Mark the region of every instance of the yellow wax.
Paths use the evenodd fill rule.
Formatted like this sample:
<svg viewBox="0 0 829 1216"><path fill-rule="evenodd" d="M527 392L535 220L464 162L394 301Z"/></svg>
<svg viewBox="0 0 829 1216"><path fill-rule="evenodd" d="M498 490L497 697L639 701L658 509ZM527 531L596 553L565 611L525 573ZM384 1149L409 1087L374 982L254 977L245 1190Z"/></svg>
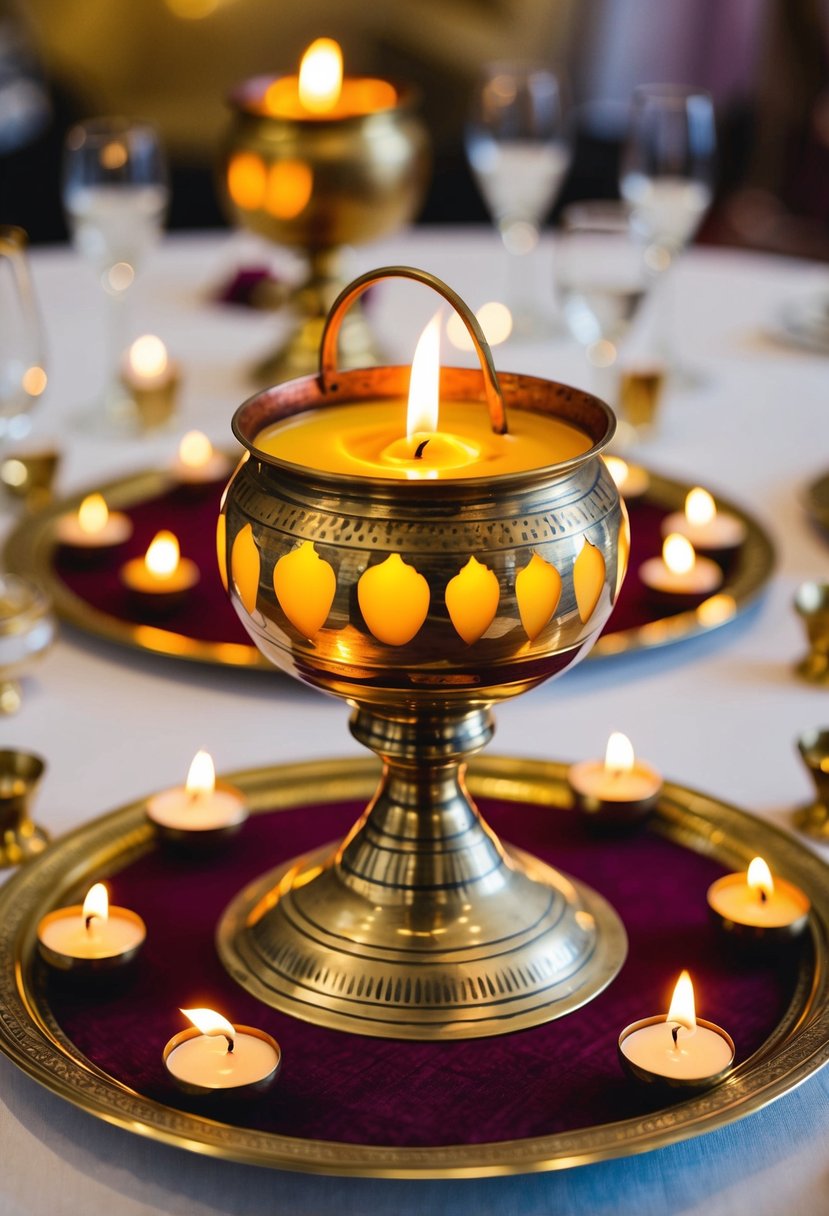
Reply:
<svg viewBox="0 0 829 1216"><path fill-rule="evenodd" d="M394 108L398 102L398 93L394 86L388 82L377 78L348 77L343 80L339 96L324 110L312 110L301 103L299 91L299 78L295 76L283 76L270 83L261 99L250 104L248 108L253 112L279 118L303 121L330 121L364 116L386 109Z"/></svg>
<svg viewBox="0 0 829 1216"><path fill-rule="evenodd" d="M481 402L441 401L439 431L433 436L422 432L406 440L406 403L401 400L355 402L309 411L264 429L256 438L257 449L292 463L328 472L406 480L459 479L494 476L539 468L576 458L592 446L589 436L570 424L542 414L513 409L509 414L510 434L493 434L487 409ZM414 458L419 447L422 456Z"/></svg>

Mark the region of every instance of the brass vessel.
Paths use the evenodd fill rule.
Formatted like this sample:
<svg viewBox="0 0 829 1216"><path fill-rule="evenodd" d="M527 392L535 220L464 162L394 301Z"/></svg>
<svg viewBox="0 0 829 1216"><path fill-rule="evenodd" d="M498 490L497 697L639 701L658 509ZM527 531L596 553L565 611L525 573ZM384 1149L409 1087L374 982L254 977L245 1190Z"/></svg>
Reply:
<svg viewBox="0 0 829 1216"><path fill-rule="evenodd" d="M493 729L490 707L566 670L587 652L611 612L627 563L626 521L617 490L599 454L614 434L614 415L599 399L566 386L523 375L496 374L482 333L467 306L439 279L411 268L389 268L364 275L343 292L328 318L322 344L320 374L263 391L237 410L232 429L248 452L227 488L220 528L234 606L253 639L271 663L352 705L351 732L383 759L383 776L373 800L346 839L263 876L231 902L218 928L218 949L232 976L266 1003L322 1025L363 1034L421 1039L491 1035L548 1021L586 1003L611 981L626 956L626 934L616 914L597 893L497 840L464 788L466 758L489 742ZM338 402L406 397L409 369L394 366L347 372L335 368L336 340L342 313L369 284L393 274L429 284L459 309L478 351L483 370L441 369L442 395L489 411L495 431L505 429L508 407L530 409L574 423L592 440L587 452L566 462L523 472L470 480L400 481L326 473L288 463L256 449L262 428L303 410L328 407L335 428ZM357 584L364 571L397 554L430 585L429 607L418 633L403 645L383 644L369 629L359 607ZM284 612L274 586L275 565L307 540L335 574L333 597L326 621L311 639L301 636ZM500 592L496 616L484 634L469 645L456 633L444 599L445 588L473 556L496 574ZM561 579L561 596L549 622L531 640L523 626L515 578L536 556L556 568ZM589 614L577 598L574 571L586 542L601 556L603 573ZM259 565L254 597L234 581L234 547L243 530L247 546L252 536Z"/></svg>
<svg viewBox="0 0 829 1216"><path fill-rule="evenodd" d="M410 87L395 87L396 103L367 114L340 118L299 118L269 113L266 98L274 78L258 77L245 82L229 97L233 116L222 157L221 188L230 218L237 224L304 255L309 266L304 280L275 298L295 316L295 326L284 343L254 371L259 384L271 384L315 371L325 316L343 286L340 264L342 247L375 241L412 221L422 202L429 176L430 158L426 129L417 115L417 95ZM341 357L345 367L365 366L378 360L375 345L363 311L353 309L342 328Z"/></svg>

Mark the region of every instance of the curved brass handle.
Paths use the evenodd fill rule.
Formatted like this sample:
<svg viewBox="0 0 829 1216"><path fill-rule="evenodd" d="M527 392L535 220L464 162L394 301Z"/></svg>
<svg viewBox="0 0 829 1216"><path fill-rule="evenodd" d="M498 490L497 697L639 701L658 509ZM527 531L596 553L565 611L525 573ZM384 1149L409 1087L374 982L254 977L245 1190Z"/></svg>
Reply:
<svg viewBox="0 0 829 1216"><path fill-rule="evenodd" d="M323 330L320 353L320 377L324 392L328 381L336 375L337 340L342 319L349 306L375 282L390 277L411 279L431 288L443 297L457 312L466 326L480 362L492 430L498 434L507 434L506 406L495 368L490 348L475 316L462 298L442 280L429 272L406 266L389 266L366 272L342 290L329 311Z"/></svg>

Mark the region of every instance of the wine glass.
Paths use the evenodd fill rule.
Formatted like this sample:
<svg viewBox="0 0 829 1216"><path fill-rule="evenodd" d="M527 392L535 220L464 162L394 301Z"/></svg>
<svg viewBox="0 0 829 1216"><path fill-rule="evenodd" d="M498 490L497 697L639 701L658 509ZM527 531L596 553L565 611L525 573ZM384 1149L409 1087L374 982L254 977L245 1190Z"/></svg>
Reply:
<svg viewBox="0 0 829 1216"><path fill-rule="evenodd" d="M554 282L564 317L570 332L584 348L592 372L593 392L614 405L619 347L638 312L653 280L629 208L619 202L589 201L570 205L563 213L554 266ZM621 428L621 440L633 434L631 429Z"/></svg>
<svg viewBox="0 0 829 1216"><path fill-rule="evenodd" d="M30 430L29 410L46 388L47 377L44 365L42 329L26 257L27 234L17 226L0 225L0 447L7 442L24 438Z"/></svg>
<svg viewBox="0 0 829 1216"><path fill-rule="evenodd" d="M66 138L63 183L63 200L75 247L98 274L108 305L107 373L102 401L89 420L95 425L122 422L131 410L118 374L125 341L125 316L127 296L141 262L159 238L168 200L167 173L163 154L156 131L146 123L114 118L98 118L73 126Z"/></svg>
<svg viewBox="0 0 829 1216"><path fill-rule="evenodd" d="M620 192L631 207L635 226L648 247L646 255L651 268L661 277L657 313L660 328L659 345L666 362L676 370L678 363L671 343L671 270L678 255L691 240L712 201L715 168L716 136L713 104L709 95L699 90L671 85L642 85L634 91L629 128L621 159Z"/></svg>
<svg viewBox="0 0 829 1216"><path fill-rule="evenodd" d="M538 300L538 284L534 281L532 253L538 244L541 228L559 192L571 159L560 83L556 73L541 65L497 63L486 66L475 95L473 111L465 131L465 148L470 167L508 253L512 277L509 303L513 313L513 332L524 337L549 334L551 324Z"/></svg>

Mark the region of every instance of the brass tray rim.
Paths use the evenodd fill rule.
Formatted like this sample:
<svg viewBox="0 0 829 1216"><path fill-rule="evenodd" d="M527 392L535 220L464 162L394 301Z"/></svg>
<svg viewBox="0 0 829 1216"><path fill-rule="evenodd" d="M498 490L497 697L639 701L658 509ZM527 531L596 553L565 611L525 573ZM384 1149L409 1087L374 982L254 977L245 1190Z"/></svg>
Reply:
<svg viewBox="0 0 829 1216"><path fill-rule="evenodd" d="M171 471L146 470L90 487L56 501L14 528L5 542L3 557L6 569L35 579L47 590L59 618L85 634L147 653L222 667L275 672L273 667L252 643L213 642L196 639L159 625L142 625L105 614L74 594L55 573L52 561L54 520L60 515L76 509L87 494L101 492L114 509L124 509L170 490L177 484ZM658 648L710 632L732 622L754 603L770 579L775 563L774 544L759 522L732 501L715 494L718 509L733 513L748 529L741 550L740 566L717 593L700 606L628 629L603 633L586 657L599 658ZM648 471L650 483L646 497L670 510L680 510L691 484ZM706 613L706 605L724 603L727 598L733 601L733 611Z"/></svg>
<svg viewBox="0 0 829 1216"><path fill-rule="evenodd" d="M764 1045L718 1086L680 1104L650 1115L549 1136L482 1144L410 1148L299 1139L232 1126L165 1106L133 1091L90 1063L65 1037L31 983L38 917L64 900L71 889L92 876L110 873L153 845L143 798L69 832L11 879L0 892L0 1050L33 1079L94 1116L143 1136L223 1159L303 1172L390 1178L464 1178L556 1170L651 1150L716 1129L756 1111L795 1087L829 1059L829 889L827 864L784 830L707 795L667 782L654 821L670 838L732 865L745 865L758 846L774 865L805 888L812 901L812 948L789 1009ZM347 759L276 766L233 774L229 779L249 793L253 811L294 807L312 791L316 801L336 801L370 796L379 770L372 759ZM486 756L473 764L469 784L474 794L561 808L569 804L564 763ZM748 823L752 847L743 843Z"/></svg>

